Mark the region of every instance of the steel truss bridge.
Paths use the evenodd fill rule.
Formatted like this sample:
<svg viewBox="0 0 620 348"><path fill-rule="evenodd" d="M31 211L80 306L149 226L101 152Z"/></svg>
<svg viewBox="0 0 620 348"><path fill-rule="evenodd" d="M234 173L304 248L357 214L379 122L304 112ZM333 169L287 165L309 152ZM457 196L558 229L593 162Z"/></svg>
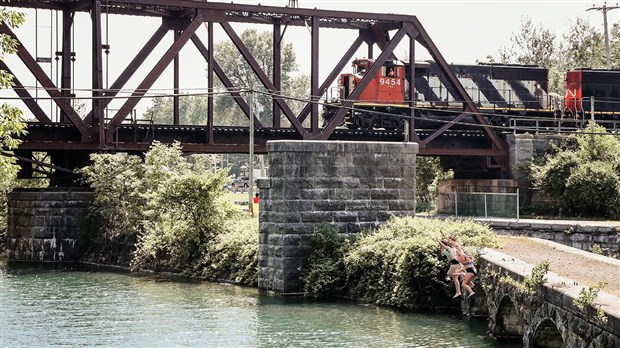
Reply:
<svg viewBox="0 0 620 348"><path fill-rule="evenodd" d="M22 176L28 177L39 162L32 156L36 151L48 154L57 177L63 175L63 168L74 169L88 164L88 154L95 152L144 152L155 139L163 142L182 141L184 151L199 153L236 153L249 152L249 127L214 127L213 93L207 95L207 122L200 126L180 124L178 93L174 95L173 122L169 125L139 124L129 122L131 112L169 65L173 66L173 90L179 90L179 52L185 46L193 44L207 62L207 90L213 92L215 78L219 79L241 110L238 117L252 120L255 135L254 152L264 152L266 140L276 139L414 141L420 143L420 155L434 155L461 158L464 163L478 162L482 169L499 177L507 172L507 148L504 142L489 126L416 16L392 14L383 14L180 0L14 0L2 5L6 7L43 9L55 11L62 16L60 50L55 54L61 65L58 87L44 70L38 58L23 45L19 45L17 55L60 110L61 116L57 121L41 107L22 83L20 74L14 74L14 90L37 120L28 124L28 134L22 138L23 142L15 152L22 166ZM393 131L353 131L338 129L346 113L386 60L392 59L394 48L409 40L409 62L415 62L417 42L428 51L463 105L462 110L433 130L416 129L414 121L406 133ZM110 47L102 43L102 13L132 16L161 17L161 24L134 57L128 57L124 69L108 88L104 87L103 66L104 50ZM308 102L300 113L295 113L280 93L282 84L282 40L288 26L309 27L311 62ZM247 96L240 92L243 86L235 86L214 57L214 28L217 24L221 27L272 98L272 123L268 128L252 113ZM91 52L92 107L87 116L81 117L70 101L75 95L72 84L72 48L74 17L77 12L90 12ZM328 124L321 126L319 101L362 45L367 45L367 57L377 60ZM273 71L264 71L230 23L246 23L272 27ZM341 58L333 63L333 68L324 80L319 79L319 40L331 40L320 35L323 28L333 28L357 32L357 36ZM158 46L168 32L174 32L174 39L140 83L111 118L105 118L104 110ZM471 116L480 126L477 132L460 132L452 127L467 116ZM0 32L22 42L7 24L1 23ZM208 36L205 42L195 34L201 25L207 26ZM10 66L0 61L0 69L13 73ZM408 100L414 101L414 86L410 86ZM414 69L410 69L408 81L415 81ZM411 101L411 120L415 119L413 105Z"/></svg>

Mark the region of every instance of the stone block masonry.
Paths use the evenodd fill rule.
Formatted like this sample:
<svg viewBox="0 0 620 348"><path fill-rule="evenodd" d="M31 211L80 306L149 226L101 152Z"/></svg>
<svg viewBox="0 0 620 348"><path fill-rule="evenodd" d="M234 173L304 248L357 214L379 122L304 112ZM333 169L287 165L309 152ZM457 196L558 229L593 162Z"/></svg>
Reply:
<svg viewBox="0 0 620 348"><path fill-rule="evenodd" d="M10 261L63 262L76 262L78 255L78 246L77 241L79 230L79 222L93 198L93 193L62 188L62 189L16 190L8 194L8 213L7 254Z"/></svg>
<svg viewBox="0 0 620 348"><path fill-rule="evenodd" d="M269 141L267 145L269 169L268 179L258 180L261 197L259 235L259 290L284 295L297 295L303 291L299 276L305 261L305 254L300 246L308 241L316 226L322 223L332 224L343 234L355 234L364 229L374 229L392 216L415 215L415 167L418 144L410 143L324 141Z"/></svg>

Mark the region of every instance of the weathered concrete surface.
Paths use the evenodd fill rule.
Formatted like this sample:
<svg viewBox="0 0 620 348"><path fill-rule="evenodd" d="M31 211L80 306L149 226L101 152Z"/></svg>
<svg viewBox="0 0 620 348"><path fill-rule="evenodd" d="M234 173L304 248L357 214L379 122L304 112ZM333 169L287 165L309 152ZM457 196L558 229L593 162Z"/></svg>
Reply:
<svg viewBox="0 0 620 348"><path fill-rule="evenodd" d="M504 235L517 235L530 237L553 241L568 246L582 250L589 251L595 247L599 247L608 254L617 258L620 254L620 222L614 221L586 221L564 220L506 219L495 218L491 219L481 219L475 218L475 220L488 224L496 233Z"/></svg>
<svg viewBox="0 0 620 348"><path fill-rule="evenodd" d="M65 262L76 262L78 255L78 246L79 222L93 198L93 193L80 190L64 189L41 189L39 190L15 190L8 194L8 215L7 254L10 261Z"/></svg>
<svg viewBox="0 0 620 348"><path fill-rule="evenodd" d="M481 274L480 278L484 292L479 298L483 298L490 319L489 328L494 335L509 337L522 333L524 347L545 346L552 346L560 341L566 347L620 347L620 298L602 291L594 302L603 311L608 320L603 323L597 319L593 307L583 312L572 303L584 288L575 280L560 276L552 272L546 274L547 282L534 293L529 293L502 279L507 276L520 282L532 273L533 265L506 254L489 249L483 249L480 256Z"/></svg>
<svg viewBox="0 0 620 348"><path fill-rule="evenodd" d="M269 141L267 145L269 168L269 179L259 180L258 185L261 193L259 237L259 290L285 295L300 294L303 290L299 275L305 261L305 253L299 246L307 242L315 227L322 223L327 223L337 227L342 234L355 234L364 229L372 229L392 216L415 215L415 166L418 143L357 142L337 141Z"/></svg>

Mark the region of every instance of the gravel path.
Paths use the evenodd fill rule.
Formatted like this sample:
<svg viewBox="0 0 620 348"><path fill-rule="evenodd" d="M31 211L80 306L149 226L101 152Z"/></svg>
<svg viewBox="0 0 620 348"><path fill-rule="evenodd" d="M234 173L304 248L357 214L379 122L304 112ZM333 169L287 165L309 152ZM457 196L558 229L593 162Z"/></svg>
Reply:
<svg viewBox="0 0 620 348"><path fill-rule="evenodd" d="M502 247L496 250L527 262L531 264L536 265L545 260L549 260L550 266L550 271L562 276L569 278L589 286L593 286L602 281L607 282L607 286L601 290L616 296L620 296L620 268L616 259L610 259L610 263L601 261L564 250L538 242L534 240L523 237L516 237L498 236L500 243Z"/></svg>

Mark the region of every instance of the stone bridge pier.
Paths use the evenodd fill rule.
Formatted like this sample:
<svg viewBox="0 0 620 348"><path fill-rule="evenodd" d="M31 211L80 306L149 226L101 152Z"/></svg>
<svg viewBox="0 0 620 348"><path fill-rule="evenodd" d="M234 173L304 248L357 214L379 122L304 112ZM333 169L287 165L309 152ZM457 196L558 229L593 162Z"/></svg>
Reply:
<svg viewBox="0 0 620 348"><path fill-rule="evenodd" d="M267 145L269 169L269 178L258 181L261 197L259 232L259 275L258 286L261 291L284 295L298 295L303 293L303 285L299 279L306 258L302 246L312 234L315 227L322 223L327 223L337 227L342 234L355 234L364 229L372 229L392 216L415 215L415 167L418 144L410 143L325 141L268 141Z"/></svg>
<svg viewBox="0 0 620 348"><path fill-rule="evenodd" d="M546 276L547 282L534 291L528 293L523 286L524 277L531 275L533 266L503 253L485 249L481 257L481 279L484 292L478 299L488 314L490 333L499 340L511 340L522 341L525 348L533 347L620 348L620 298L600 291L595 303L599 305L605 318L601 320L592 307L581 311L572 301L578 297L583 286L570 279L549 272Z"/></svg>
<svg viewBox="0 0 620 348"><path fill-rule="evenodd" d="M38 262L78 262L79 246L80 223L93 199L93 192L87 191L83 188L49 188L45 189L16 189L8 194L8 213L7 254L9 261Z"/></svg>

